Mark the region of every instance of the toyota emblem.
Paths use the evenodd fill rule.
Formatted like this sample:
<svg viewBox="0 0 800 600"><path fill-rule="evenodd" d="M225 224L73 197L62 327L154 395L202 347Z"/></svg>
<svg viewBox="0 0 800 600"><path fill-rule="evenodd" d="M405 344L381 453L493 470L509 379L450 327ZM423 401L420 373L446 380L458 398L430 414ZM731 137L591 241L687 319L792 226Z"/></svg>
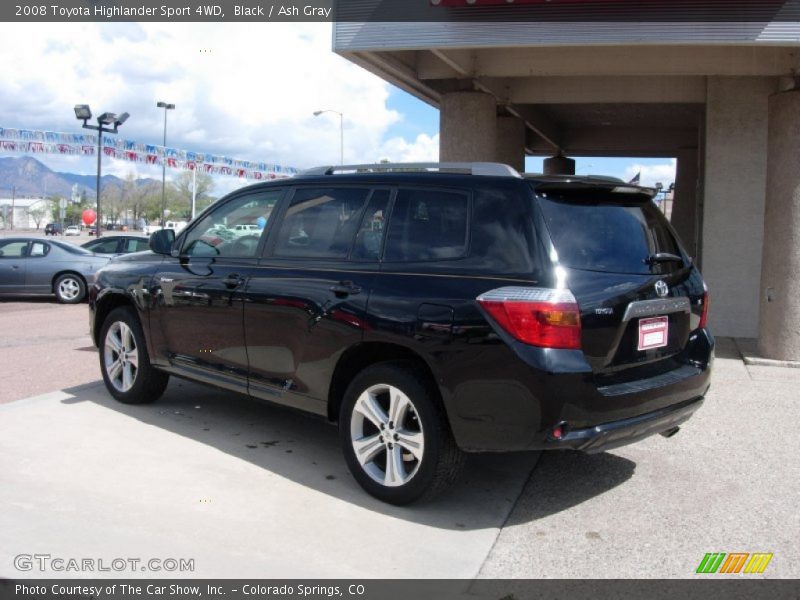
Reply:
<svg viewBox="0 0 800 600"><path fill-rule="evenodd" d="M654 285L656 294L660 297L665 297L668 295L669 289L667 285L664 281L660 280Z"/></svg>

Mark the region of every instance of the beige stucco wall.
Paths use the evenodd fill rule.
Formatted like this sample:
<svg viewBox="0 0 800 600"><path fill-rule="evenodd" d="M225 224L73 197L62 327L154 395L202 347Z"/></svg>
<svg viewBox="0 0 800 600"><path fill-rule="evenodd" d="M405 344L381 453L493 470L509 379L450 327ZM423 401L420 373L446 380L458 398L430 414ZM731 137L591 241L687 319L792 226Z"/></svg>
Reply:
<svg viewBox="0 0 800 600"><path fill-rule="evenodd" d="M772 359L800 361L800 90L773 95L769 101L769 114L767 188L764 227L764 232L767 243L764 249L760 293L760 327L758 348L761 355Z"/></svg>
<svg viewBox="0 0 800 600"><path fill-rule="evenodd" d="M777 79L758 77L708 77L707 89L706 135L703 228L703 273L711 292L710 328L717 335L747 337L756 337L758 332L759 295L762 255L764 202L766 185L768 98L777 88Z"/></svg>
<svg viewBox="0 0 800 600"><path fill-rule="evenodd" d="M691 256L698 258L698 246L696 242L696 221L699 166L697 149L688 149L680 152L677 157L677 168L674 199L671 215L671 221L683 243L684 247Z"/></svg>
<svg viewBox="0 0 800 600"><path fill-rule="evenodd" d="M516 117L510 116L497 117L496 151L494 161L509 165L521 172L525 169L525 126L522 120Z"/></svg>
<svg viewBox="0 0 800 600"><path fill-rule="evenodd" d="M496 99L492 96L481 92L457 92L443 95L441 99L440 116L440 161L445 162L482 162L491 161L495 155L497 132Z"/></svg>

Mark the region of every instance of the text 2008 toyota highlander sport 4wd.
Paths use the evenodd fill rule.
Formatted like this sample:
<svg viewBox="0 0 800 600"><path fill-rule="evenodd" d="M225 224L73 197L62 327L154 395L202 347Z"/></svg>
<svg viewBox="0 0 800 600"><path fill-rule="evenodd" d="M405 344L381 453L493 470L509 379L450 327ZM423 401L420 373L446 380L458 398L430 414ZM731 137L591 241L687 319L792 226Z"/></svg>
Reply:
<svg viewBox="0 0 800 600"><path fill-rule="evenodd" d="M129 403L153 402L164 392L170 374L316 413L338 424L345 457L356 480L370 493L390 503L407 503L445 487L462 467L463 452L569 448L594 452L632 442L654 433L670 434L699 407L709 386L714 341L706 327L708 299L701 275L652 200L655 191L608 178L537 176L523 177L505 164L380 165L313 169L296 178L245 187L214 204L177 236L167 229L152 236L151 251L120 257L100 272L90 298L91 319L105 385L116 399Z"/></svg>

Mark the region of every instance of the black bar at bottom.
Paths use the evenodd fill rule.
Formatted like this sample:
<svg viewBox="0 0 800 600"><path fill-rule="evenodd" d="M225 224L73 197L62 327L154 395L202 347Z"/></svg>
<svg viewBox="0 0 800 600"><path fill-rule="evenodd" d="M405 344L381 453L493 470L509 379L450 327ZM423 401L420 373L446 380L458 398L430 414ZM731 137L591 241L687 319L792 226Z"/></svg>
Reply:
<svg viewBox="0 0 800 600"><path fill-rule="evenodd" d="M798 580L775 580L751 579L748 575L726 578L711 574L688 580L620 580L616 579L572 580L387 580L372 579L354 580L287 579L283 580L233 579L54 579L0 580L0 599L104 600L211 599L240 600L291 599L324 600L340 598L348 600L511 600L546 599L591 600L609 598L646 598L650 600L717 600L727 600L768 598L772 600L797 600L800 584Z"/></svg>

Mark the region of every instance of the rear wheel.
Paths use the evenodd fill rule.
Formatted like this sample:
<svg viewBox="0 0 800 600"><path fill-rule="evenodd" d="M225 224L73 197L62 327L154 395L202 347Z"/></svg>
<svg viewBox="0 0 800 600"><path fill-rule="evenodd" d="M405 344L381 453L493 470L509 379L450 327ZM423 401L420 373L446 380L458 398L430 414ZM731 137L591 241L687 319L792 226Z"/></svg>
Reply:
<svg viewBox="0 0 800 600"><path fill-rule="evenodd" d="M433 391L426 382L413 371L410 363L381 363L363 370L348 387L341 407L339 425L341 441L349 468L358 482L368 493L386 502L399 505L407 504L424 497L431 497L445 489L457 478L463 463L463 455L453 440L444 414Z"/></svg>
<svg viewBox="0 0 800 600"><path fill-rule="evenodd" d="M105 385L110 393L121 402L129 404L140 404L153 402L162 395L169 381L169 375L153 368L150 362L141 326L133 310L127 307L121 307L112 311L106 319L101 330L100 365Z"/></svg>
<svg viewBox="0 0 800 600"><path fill-rule="evenodd" d="M79 303L86 296L86 285L83 279L79 275L72 273L67 273L58 277L54 284L54 290L57 300L62 303L72 304Z"/></svg>

